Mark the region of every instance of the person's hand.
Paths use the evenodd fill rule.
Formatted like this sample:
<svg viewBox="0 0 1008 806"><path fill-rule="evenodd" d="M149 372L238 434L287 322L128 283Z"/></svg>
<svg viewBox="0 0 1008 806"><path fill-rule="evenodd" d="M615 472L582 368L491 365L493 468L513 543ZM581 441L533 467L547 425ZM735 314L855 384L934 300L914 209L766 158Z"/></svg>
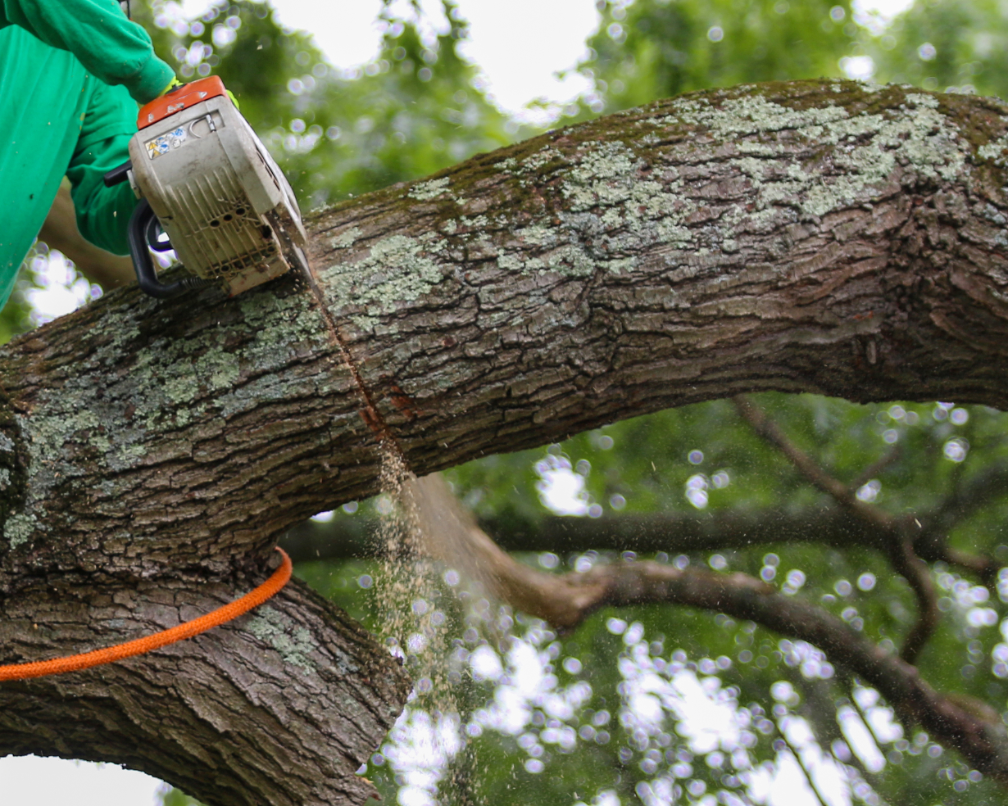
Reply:
<svg viewBox="0 0 1008 806"><path fill-rule="evenodd" d="M162 97L178 88L185 86L177 77L173 77L171 81L160 94L159 97ZM230 90L225 88L225 92L236 108L240 111L240 105L236 97Z"/></svg>
<svg viewBox="0 0 1008 806"><path fill-rule="evenodd" d="M161 92L158 97L162 97L172 91L184 85L177 77L178 76L173 76L171 80L167 86Z"/></svg>

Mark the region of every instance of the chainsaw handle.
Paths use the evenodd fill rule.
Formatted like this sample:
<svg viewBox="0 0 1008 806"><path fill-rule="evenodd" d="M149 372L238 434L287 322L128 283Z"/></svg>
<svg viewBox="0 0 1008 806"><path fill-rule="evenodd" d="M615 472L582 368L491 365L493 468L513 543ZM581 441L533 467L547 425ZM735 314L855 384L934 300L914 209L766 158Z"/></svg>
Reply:
<svg viewBox="0 0 1008 806"><path fill-rule="evenodd" d="M128 228L128 245L140 289L149 295L161 299L170 299L189 289L200 287L208 283L200 278L186 277L170 284L164 284L159 281L148 247L148 232L157 222L156 215L146 199L141 199L133 211Z"/></svg>
<svg viewBox="0 0 1008 806"><path fill-rule="evenodd" d="M155 214L149 220L144 229L148 246L152 249L159 252L169 251L173 248L170 241L161 241L157 238L163 230ZM110 188L127 180L129 171L133 168L129 160L121 165L107 172L103 178L104 185Z"/></svg>
<svg viewBox="0 0 1008 806"><path fill-rule="evenodd" d="M111 187L127 180L128 174L132 167L131 161L127 160L125 163L112 169L105 174L103 178L104 186Z"/></svg>
<svg viewBox="0 0 1008 806"><path fill-rule="evenodd" d="M161 241L158 236L165 234L161 225L155 214L148 223L145 230L145 235L148 247L153 250L159 252L173 251L173 247L170 240Z"/></svg>

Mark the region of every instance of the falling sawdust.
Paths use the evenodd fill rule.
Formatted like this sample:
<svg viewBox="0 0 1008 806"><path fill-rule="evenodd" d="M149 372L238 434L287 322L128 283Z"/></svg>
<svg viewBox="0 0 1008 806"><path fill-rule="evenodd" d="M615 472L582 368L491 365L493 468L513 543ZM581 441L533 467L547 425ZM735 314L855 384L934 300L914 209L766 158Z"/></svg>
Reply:
<svg viewBox="0 0 1008 806"><path fill-rule="evenodd" d="M404 454L376 408L309 264L304 262L299 275L314 296L332 341L349 369L363 400L369 421L381 441L382 466L380 485L389 506L380 511L377 553L380 558L375 601L378 631L395 654L403 657L413 679L417 696L423 698L420 704L436 719L443 717L461 719L462 711L456 692L463 680L460 671L443 662L448 656L448 636L453 626L443 607L437 607L444 588L439 577L438 560L457 567L459 557L465 557L461 540L466 525L457 501L438 476L436 486L426 489L409 469ZM449 766L449 783L455 802L467 806L473 802L468 793L469 764L457 762ZM468 568L463 560L461 569L478 588L481 575L476 568ZM445 518L447 529L437 525L442 511L451 515Z"/></svg>
<svg viewBox="0 0 1008 806"><path fill-rule="evenodd" d="M461 728L466 722L464 670L450 659L460 631L460 606L443 575L447 565L464 575L468 588L484 592L494 591L493 581L484 575L470 543L470 530L475 527L439 475L419 479L409 471L398 450L384 449L380 486L386 499L379 508L381 516L376 540L380 564L375 583L375 614L380 634L393 652L402 657L414 683L415 706L428 712L433 721L452 720L460 729L459 746L438 748L446 759L454 756L439 784L442 803L475 804L470 785L473 761L471 752L467 752Z"/></svg>
<svg viewBox="0 0 1008 806"><path fill-rule="evenodd" d="M425 547L426 541L419 525L412 494L417 479L406 465L398 451L386 448L383 452L380 484L384 498L379 504L380 515L376 549L380 562L376 583L376 622L383 637L396 654L401 654L406 659L419 693L425 693L426 685L420 685L422 678L418 677L420 658L434 654L425 650L442 634L444 625L432 617L437 608L432 606L440 594L435 565Z"/></svg>

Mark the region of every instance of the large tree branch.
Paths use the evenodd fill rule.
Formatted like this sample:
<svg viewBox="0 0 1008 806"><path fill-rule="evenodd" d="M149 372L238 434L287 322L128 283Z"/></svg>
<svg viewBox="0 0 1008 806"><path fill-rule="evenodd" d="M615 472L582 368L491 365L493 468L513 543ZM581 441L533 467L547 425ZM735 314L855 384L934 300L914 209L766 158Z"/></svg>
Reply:
<svg viewBox="0 0 1008 806"><path fill-rule="evenodd" d="M270 804L363 803L374 789L355 773L383 736L409 690L401 674L389 674L388 656L359 626L299 582L293 581L266 605L237 621L149 655L77 673L3 685L0 689L0 741L6 753L29 753L114 761L168 780L207 803L259 806L268 792ZM30 657L62 655L68 645L92 648L159 630L217 607L234 596L231 586L180 581L76 586L68 579L54 591L41 582L5 603L0 638L4 651Z"/></svg>
<svg viewBox="0 0 1008 806"><path fill-rule="evenodd" d="M208 290L164 304L127 288L10 344L0 355L0 521L0 609L7 618L36 589L95 598L152 579L169 586L205 579L234 591L238 572L260 562L277 536L312 513L377 492L385 452L397 445L413 470L423 474L492 452L539 445L610 421L668 407L762 389L821 392L857 400L942 398L1004 407L1008 396L1008 284L1001 242L1005 207L1003 158L1008 110L992 100L816 82L755 87L687 97L557 132L469 161L428 181L389 188L310 217L312 285L288 277L230 301ZM52 650L75 651L91 640L64 626L68 604L38 614L53 646L4 645L2 661L36 659ZM372 720L346 756L362 757L402 700L394 687L373 690ZM134 741L110 723L95 735L91 758L133 759ZM176 746L167 780L183 780L201 757L197 737ZM291 761L307 776L313 756L290 745ZM58 735L37 738L35 752L62 752ZM238 766L255 764L233 740L227 748ZM66 703L69 709L100 708L96 696ZM352 786L342 779L327 786L331 801ZM220 790L192 791L209 803L224 803ZM234 711L231 735L255 725ZM262 802L285 798L259 781ZM0 691L0 722L13 695ZM262 681L253 675L242 682L249 693ZM94 624L105 638L120 628ZM386 675L401 675L387 658Z"/></svg>

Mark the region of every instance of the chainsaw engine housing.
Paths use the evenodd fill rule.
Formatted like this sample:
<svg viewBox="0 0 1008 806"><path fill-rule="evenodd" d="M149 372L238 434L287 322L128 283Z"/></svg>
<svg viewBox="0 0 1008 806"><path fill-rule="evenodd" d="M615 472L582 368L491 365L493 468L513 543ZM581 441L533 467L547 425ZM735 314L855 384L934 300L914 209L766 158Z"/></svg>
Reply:
<svg viewBox="0 0 1008 806"><path fill-rule="evenodd" d="M141 128L130 143L130 181L137 196L147 200L184 267L196 276L219 283L232 296L281 275L297 262L307 270L303 249L307 240L296 198L284 175L226 93L218 77L196 81L142 108L138 122Z"/></svg>

